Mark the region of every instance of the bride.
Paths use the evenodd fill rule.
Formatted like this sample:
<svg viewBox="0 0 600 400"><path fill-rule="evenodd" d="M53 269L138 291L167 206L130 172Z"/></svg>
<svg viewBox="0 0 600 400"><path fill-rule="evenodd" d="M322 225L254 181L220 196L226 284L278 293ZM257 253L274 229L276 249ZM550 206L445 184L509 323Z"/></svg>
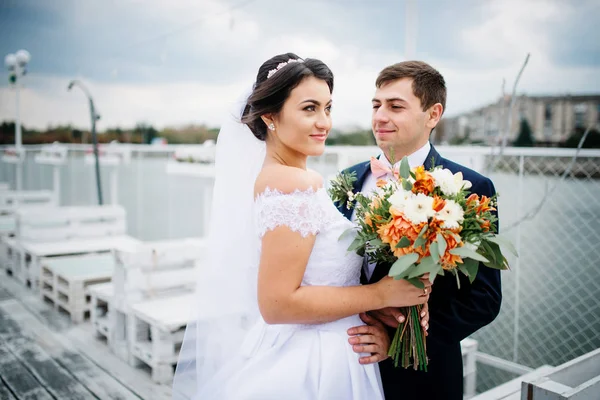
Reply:
<svg viewBox="0 0 600 400"><path fill-rule="evenodd" d="M322 155L331 125L331 96L333 88L333 74L325 64L315 59L302 60L293 53L272 57L260 67L253 89L221 129L217 144L215 181L207 266L198 278L197 301L194 305L194 322L188 325L179 358L173 386L174 399L384 399L377 362L386 357L389 341L384 329L364 313L387 307L400 307L427 303L428 294L405 281L388 278L370 285L359 285L363 258L347 250L353 235L340 235L353 225L339 213L327 195L321 176L307 168L307 157ZM366 327L359 315L371 324Z"/></svg>

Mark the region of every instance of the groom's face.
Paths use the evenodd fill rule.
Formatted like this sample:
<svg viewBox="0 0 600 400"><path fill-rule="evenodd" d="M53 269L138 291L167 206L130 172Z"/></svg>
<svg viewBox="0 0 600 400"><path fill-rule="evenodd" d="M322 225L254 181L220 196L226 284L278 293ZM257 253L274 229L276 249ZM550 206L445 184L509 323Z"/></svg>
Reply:
<svg viewBox="0 0 600 400"><path fill-rule="evenodd" d="M372 129L378 146L385 151L389 158L388 150L393 147L395 158L411 154L425 144L429 136L429 132L426 126L427 114L422 108L420 99L414 95L411 78L402 78L385 84L376 90L372 103Z"/></svg>

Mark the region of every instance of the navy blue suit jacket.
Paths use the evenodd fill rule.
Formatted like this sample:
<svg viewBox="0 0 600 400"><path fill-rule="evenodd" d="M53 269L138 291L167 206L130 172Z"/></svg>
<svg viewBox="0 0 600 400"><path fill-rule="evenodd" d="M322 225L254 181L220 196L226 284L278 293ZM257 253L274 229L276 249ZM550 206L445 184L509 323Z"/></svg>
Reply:
<svg viewBox="0 0 600 400"><path fill-rule="evenodd" d="M427 349L429 360L428 372L416 371L409 369L395 368L389 359L380 363L381 375L386 399L419 400L449 399L463 400L463 374L460 341L494 320L500 311L501 301L501 288L500 271L486 267L481 263L475 280L471 285L466 277L460 274L460 290L453 274L436 277L429 302L430 321L429 335L427 339ZM495 194L495 188L491 180L472 170L444 158L432 146L424 165L427 170L433 165L440 165L455 173L461 171L464 178L472 183L471 193L490 197ZM356 172L357 179L353 189L355 193L362 189L365 180L370 173L370 162L366 161L349 168L344 172ZM363 283L375 283L386 276L391 265L377 265L369 282L363 274L362 279ZM350 220L352 212L341 204L338 209ZM392 336L395 330L391 328L388 333Z"/></svg>

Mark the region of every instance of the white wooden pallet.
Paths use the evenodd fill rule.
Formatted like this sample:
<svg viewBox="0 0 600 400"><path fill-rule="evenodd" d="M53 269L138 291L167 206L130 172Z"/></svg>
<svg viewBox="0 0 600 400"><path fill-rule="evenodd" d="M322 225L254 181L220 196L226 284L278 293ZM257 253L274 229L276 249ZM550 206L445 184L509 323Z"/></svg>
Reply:
<svg viewBox="0 0 600 400"><path fill-rule="evenodd" d="M152 369L152 380L156 383L169 383L173 380L174 367L177 362L179 349L183 340L186 325L190 322L190 306L196 296L192 293L160 299L145 301L131 306L132 312L128 322L128 334L130 345L130 362L132 366L138 366L141 362Z"/></svg>
<svg viewBox="0 0 600 400"><path fill-rule="evenodd" d="M56 207L50 212L40 209L20 210L16 213L17 219L17 234L14 242L9 245L12 249L11 258L8 262L13 270L13 275L26 285L37 288L39 283L40 271L39 260L43 257L49 257L104 252L109 252L114 249L134 249L142 242L125 234L125 210L119 206L92 206L90 207Z"/></svg>
<svg viewBox="0 0 600 400"><path fill-rule="evenodd" d="M204 251L205 241L200 238L189 238L143 243L135 252L115 251L116 267L111 286L93 286L89 289L92 305L91 316L96 336L105 337L111 351L124 360L131 361L130 325L132 318L132 305L149 301L167 301L171 298L192 292L196 283L199 259Z"/></svg>
<svg viewBox="0 0 600 400"><path fill-rule="evenodd" d="M69 313L72 321L76 323L81 322L90 311L91 303L86 289L93 285L110 281L114 270L114 257L110 254L88 254L84 255L56 257L52 258L42 258L40 262L41 268L41 274L40 295L43 299L51 301L57 309L61 309Z"/></svg>

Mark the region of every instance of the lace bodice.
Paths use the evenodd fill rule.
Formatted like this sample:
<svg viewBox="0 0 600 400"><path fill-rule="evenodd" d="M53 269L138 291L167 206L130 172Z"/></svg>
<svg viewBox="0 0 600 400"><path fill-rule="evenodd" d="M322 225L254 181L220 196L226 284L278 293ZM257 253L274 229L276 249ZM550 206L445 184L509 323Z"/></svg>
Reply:
<svg viewBox="0 0 600 400"><path fill-rule="evenodd" d="M279 191L267 188L264 192L257 196L255 203L255 222L260 238L268 231L284 225L304 236L316 235L315 243L307 265L302 285L350 286L359 284L363 258L352 252L346 250L353 239L352 235L346 235L340 240L341 234L353 225L336 209L324 188L315 190L311 188L305 191L296 190L292 193L285 194Z"/></svg>

